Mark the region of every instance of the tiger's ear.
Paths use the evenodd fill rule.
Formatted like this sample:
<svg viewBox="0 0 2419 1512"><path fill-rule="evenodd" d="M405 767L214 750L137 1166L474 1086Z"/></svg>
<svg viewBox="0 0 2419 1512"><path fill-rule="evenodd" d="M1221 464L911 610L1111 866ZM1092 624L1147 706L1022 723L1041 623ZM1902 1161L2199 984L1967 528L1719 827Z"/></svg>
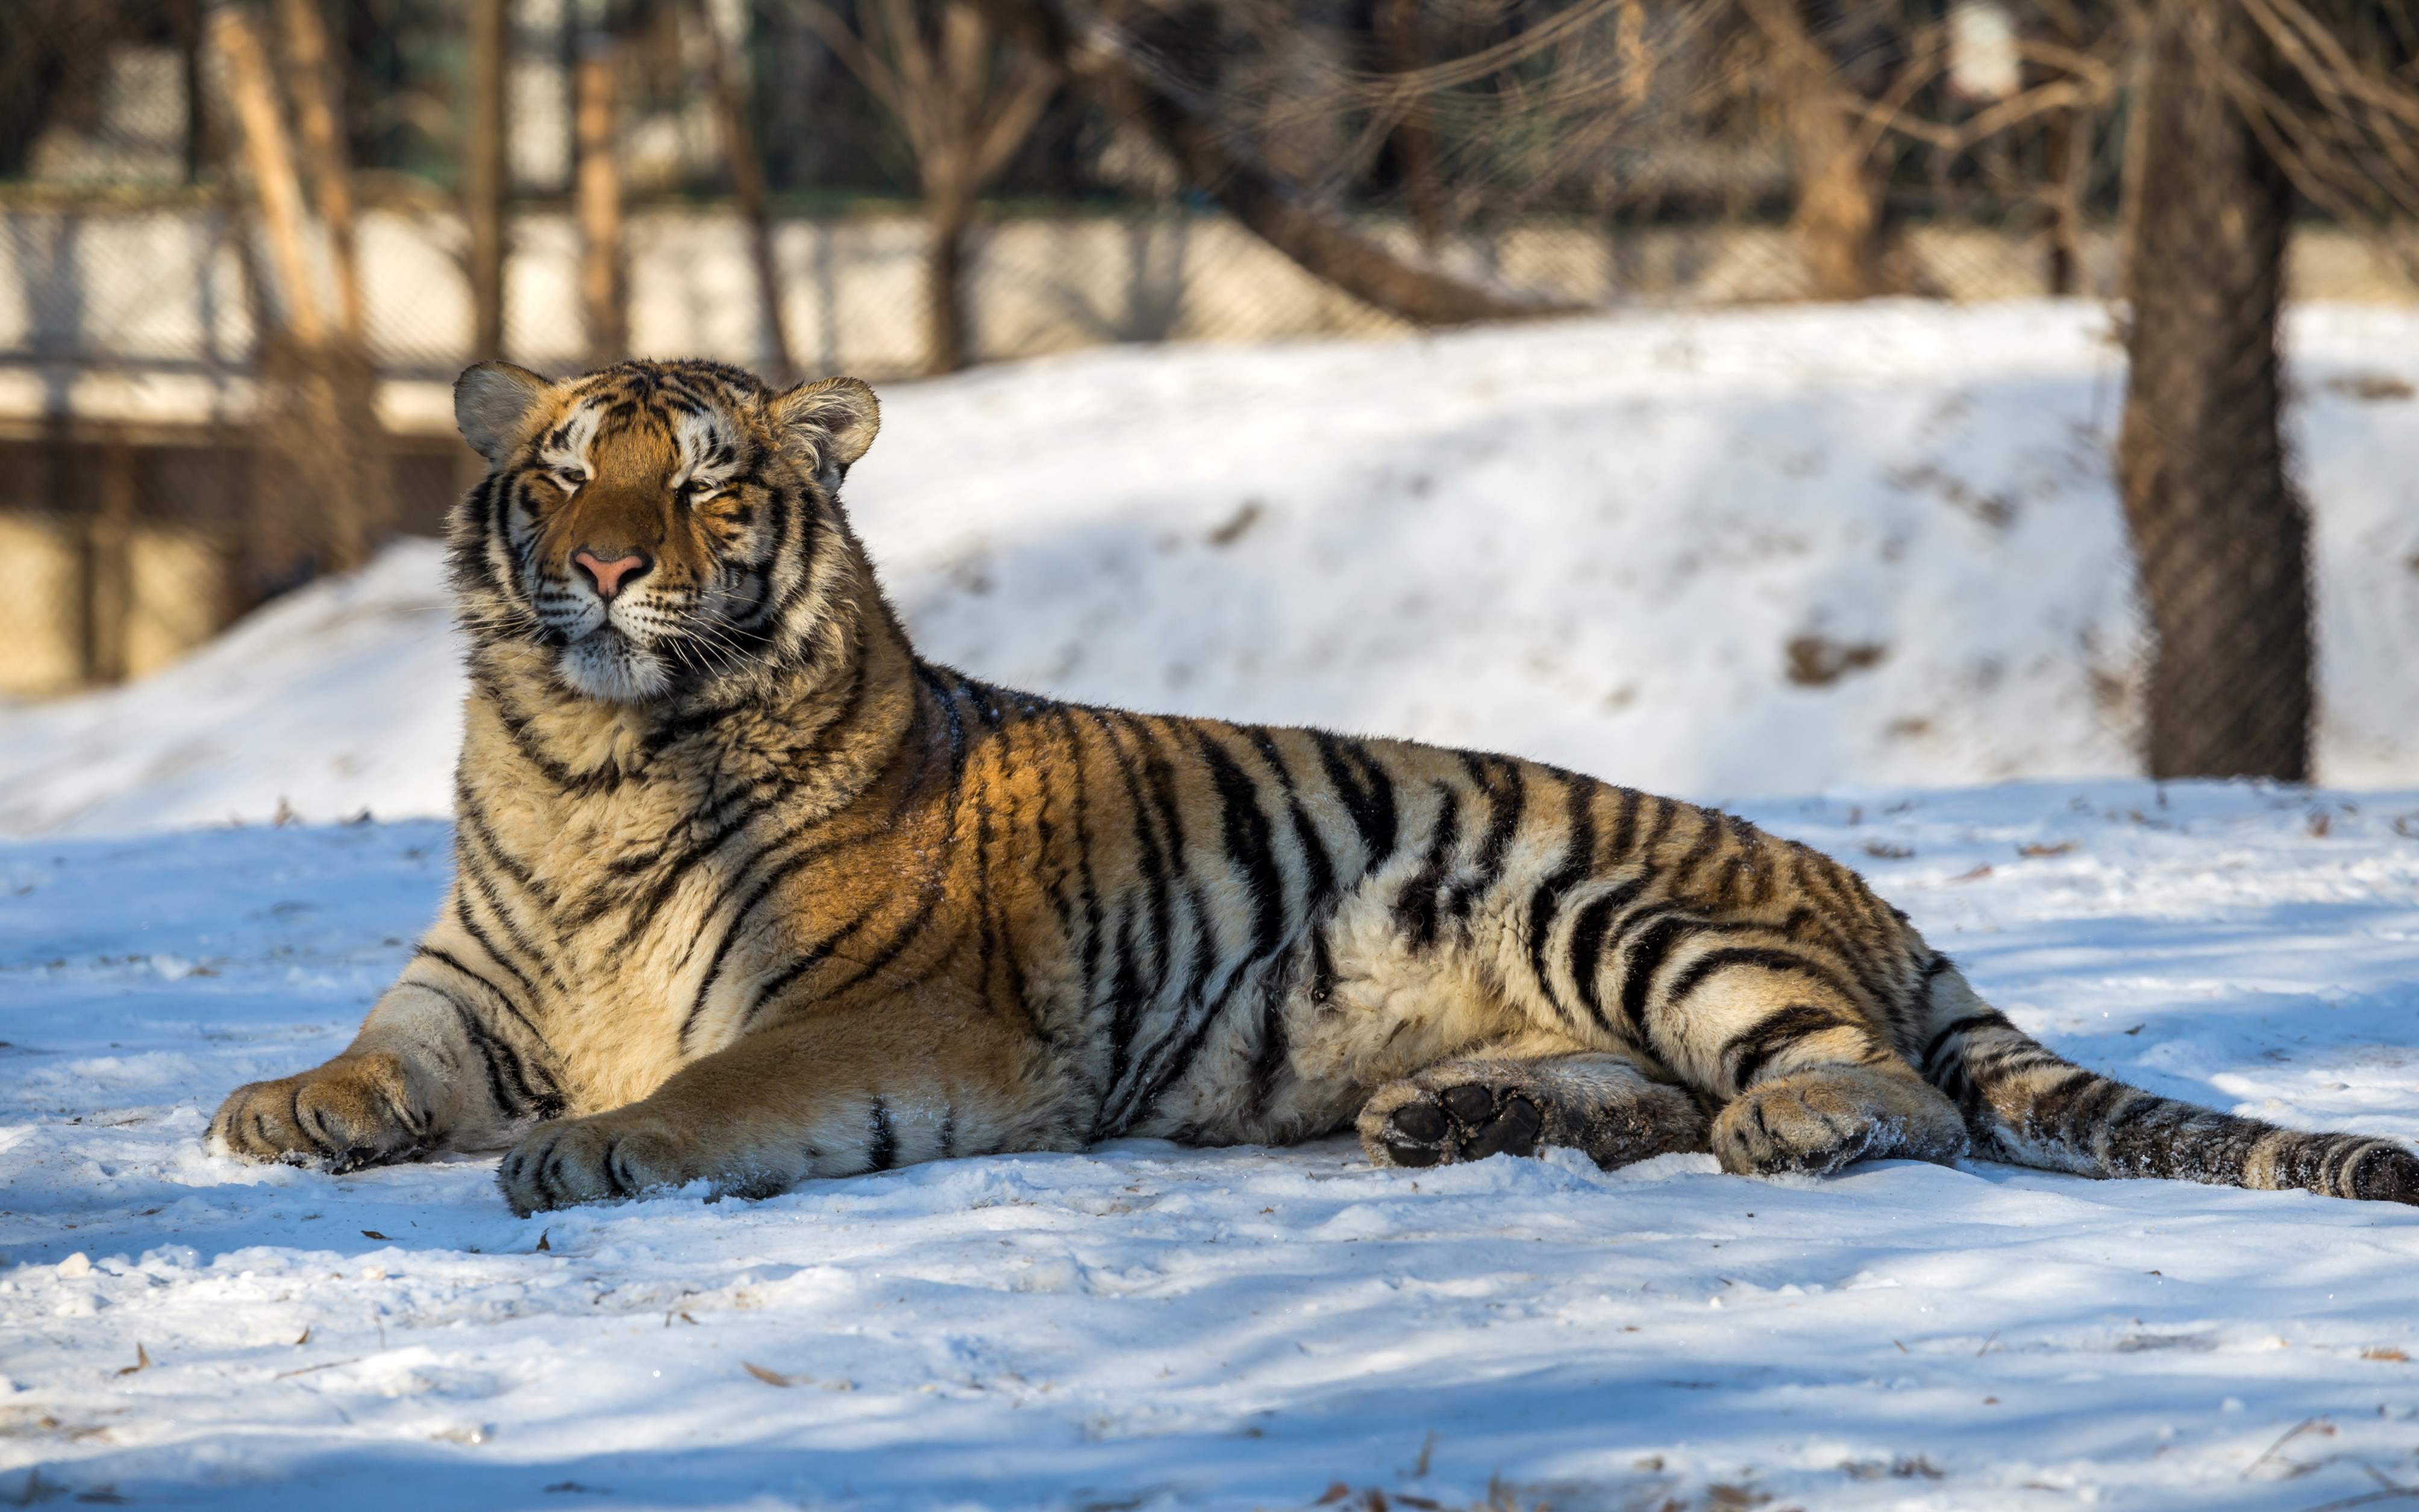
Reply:
<svg viewBox="0 0 2419 1512"><path fill-rule="evenodd" d="M836 377L802 384L772 398L766 407L769 417L787 440L793 439L813 451L817 475L831 487L871 446L880 426L880 406L872 390L859 378Z"/></svg>
<svg viewBox="0 0 2419 1512"><path fill-rule="evenodd" d="M501 465L522 439L522 430L532 409L553 385L537 374L502 361L486 361L466 369L454 385L454 407L458 428L465 440L493 465Z"/></svg>

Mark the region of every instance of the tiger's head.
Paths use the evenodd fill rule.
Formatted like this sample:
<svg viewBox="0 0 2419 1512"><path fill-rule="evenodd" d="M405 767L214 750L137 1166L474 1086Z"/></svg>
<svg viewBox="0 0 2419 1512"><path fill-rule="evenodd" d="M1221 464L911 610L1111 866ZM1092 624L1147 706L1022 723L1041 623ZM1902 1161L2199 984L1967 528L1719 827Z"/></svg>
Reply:
<svg viewBox="0 0 2419 1512"><path fill-rule="evenodd" d="M581 696L632 704L659 699L692 682L780 655L786 641L804 636L855 549L835 501L844 473L870 447L880 423L874 393L856 378L832 378L777 393L743 370L710 362L629 362L557 383L503 362L470 367L455 384L455 417L464 439L489 461L489 475L456 512L453 527L453 574L473 638L514 638L550 649L561 684Z"/></svg>

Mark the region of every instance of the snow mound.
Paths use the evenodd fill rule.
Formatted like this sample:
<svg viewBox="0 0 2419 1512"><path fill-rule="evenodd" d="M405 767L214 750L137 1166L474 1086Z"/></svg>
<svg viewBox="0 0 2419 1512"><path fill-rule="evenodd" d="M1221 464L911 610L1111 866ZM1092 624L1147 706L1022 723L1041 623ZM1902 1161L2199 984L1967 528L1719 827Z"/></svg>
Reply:
<svg viewBox="0 0 2419 1512"><path fill-rule="evenodd" d="M1271 347L1108 348L887 390L883 438L851 477L848 501L925 653L1009 685L1113 704L1392 733L1520 752L1653 789L1716 800L1862 782L1925 785L2131 773L2140 633L2109 461L2123 380L2101 306L2043 301L1962 308L1916 302L1634 316L1420 338ZM214 647L139 686L0 715L0 833L93 833L271 818L445 813L460 698L433 547L406 544L353 581L323 583L268 609ZM2293 316L2294 439L2314 516L2320 610L2321 776L2347 787L2419 781L2419 687L2404 662L2419 633L2418 311L2317 307Z"/></svg>

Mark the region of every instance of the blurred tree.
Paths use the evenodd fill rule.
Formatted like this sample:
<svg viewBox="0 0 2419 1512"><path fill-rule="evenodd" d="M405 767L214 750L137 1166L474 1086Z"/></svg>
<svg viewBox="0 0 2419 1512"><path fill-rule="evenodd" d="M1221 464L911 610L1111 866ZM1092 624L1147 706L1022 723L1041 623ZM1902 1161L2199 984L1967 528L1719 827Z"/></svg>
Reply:
<svg viewBox="0 0 2419 1512"><path fill-rule="evenodd" d="M629 356L624 204L621 162L620 105L622 52L618 37L599 30L581 37L575 70L576 211L581 240L579 291L588 341L588 364L604 367Z"/></svg>
<svg viewBox="0 0 2419 1512"><path fill-rule="evenodd" d="M1235 91L1222 77L1228 50L1215 3L1137 8L1114 20L1081 0L979 0L987 13L1062 69L1112 119L1138 126L1190 187L1211 197L1240 223L1316 277L1415 325L1443 325L1566 313L1568 305L1503 294L1428 262L1410 260L1353 224L1337 201L1340 189L1363 177L1379 149L1444 75L1463 83L1515 65L1539 49L1517 37L1466 58L1411 74L1341 75L1311 59L1308 67L1262 69L1257 86ZM1239 8L1237 32L1265 55L1271 37L1300 62L1291 10L1282 7ZM1315 120L1329 134L1348 110L1368 117L1374 105L1381 121L1341 154L1329 142L1309 152L1286 135ZM1605 10L1605 0L1582 0L1583 14ZM1311 80L1306 89L1266 81ZM1544 29L1548 39L1573 28Z"/></svg>
<svg viewBox="0 0 2419 1512"><path fill-rule="evenodd" d="M2131 187L2129 380L2119 448L2119 482L2154 644L2147 710L2147 758L2152 777L2245 776L2307 780L2312 697L2307 516L2285 474L2277 332L2293 186L2260 133L2230 98L2229 80L2267 93L2282 83L2278 54L2246 7L2198 0L2151 0L2149 38L2134 116L2136 180Z"/></svg>
<svg viewBox="0 0 2419 1512"><path fill-rule="evenodd" d="M756 279L768 371L776 382L786 386L797 376L788 336L764 171L735 59L708 10L707 0L688 0L684 14L703 49L707 83L732 191L747 231L751 263Z"/></svg>
<svg viewBox="0 0 2419 1512"><path fill-rule="evenodd" d="M944 374L965 366L971 357L964 293L967 239L977 194L995 177L1025 141L1058 85L1055 68L996 31L987 16L967 0L859 0L852 24L828 6L804 0L802 12L849 69L882 105L910 147L931 224L925 277L928 370Z"/></svg>
<svg viewBox="0 0 2419 1512"><path fill-rule="evenodd" d="M2135 106L2127 197L2130 380L2119 452L2119 481L2154 643L2145 742L2151 775L2309 779L2314 702L2308 517L2287 475L2277 332L2295 192L2348 222L2419 214L2419 22L2408 7L2360 0L2135 0L2147 38Z"/></svg>
<svg viewBox="0 0 2419 1512"><path fill-rule="evenodd" d="M510 35L507 0L469 0L467 36L468 61L467 118L463 131L462 197L469 242L467 267L473 309L471 357L480 361L498 359L503 352L507 182L508 165L506 144Z"/></svg>
<svg viewBox="0 0 2419 1512"><path fill-rule="evenodd" d="M209 11L207 38L223 70L258 209L277 275L272 324L260 332L255 424L270 468L260 504L265 532L286 537L287 548L318 571L347 570L366 562L389 525L384 431L375 407L376 376L362 343L342 321L359 319L358 304L331 324L323 309L308 248L308 228L291 132L279 108L270 53L252 11L239 0L220 0ZM343 174L342 161L322 166L331 181Z"/></svg>
<svg viewBox="0 0 2419 1512"><path fill-rule="evenodd" d="M1885 126L1861 112L1868 91L1855 87L1859 72L1886 86L1890 69L1851 69L1841 56L1843 31L1862 41L1896 36L1871 6L1819 29L1799 0L1745 0L1746 12L1764 44L1763 75L1780 105L1796 182L1793 224L1805 262L1810 291L1816 299L1858 299L1886 292L1884 172L1875 153L1886 138Z"/></svg>

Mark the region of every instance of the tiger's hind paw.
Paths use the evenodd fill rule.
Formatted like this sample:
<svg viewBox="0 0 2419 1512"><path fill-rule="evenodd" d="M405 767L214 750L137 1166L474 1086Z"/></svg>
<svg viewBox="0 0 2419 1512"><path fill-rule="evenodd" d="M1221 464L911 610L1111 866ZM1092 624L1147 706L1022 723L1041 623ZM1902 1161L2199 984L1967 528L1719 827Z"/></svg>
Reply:
<svg viewBox="0 0 2419 1512"><path fill-rule="evenodd" d="M1906 1158L1950 1165L1968 1152L1968 1136L1953 1103L1917 1078L1858 1067L1822 1069L1781 1077L1748 1091L1725 1107L1714 1122L1711 1145L1723 1169L1733 1174L1828 1173L1864 1158Z"/></svg>
<svg viewBox="0 0 2419 1512"><path fill-rule="evenodd" d="M1390 1084L1374 1096L1357 1121L1363 1143L1372 1162L1381 1166L1425 1167L1484 1159L1499 1153L1533 1155L1547 1119L1535 1101L1519 1091L1470 1081L1436 1087L1420 1086L1421 1079Z"/></svg>

